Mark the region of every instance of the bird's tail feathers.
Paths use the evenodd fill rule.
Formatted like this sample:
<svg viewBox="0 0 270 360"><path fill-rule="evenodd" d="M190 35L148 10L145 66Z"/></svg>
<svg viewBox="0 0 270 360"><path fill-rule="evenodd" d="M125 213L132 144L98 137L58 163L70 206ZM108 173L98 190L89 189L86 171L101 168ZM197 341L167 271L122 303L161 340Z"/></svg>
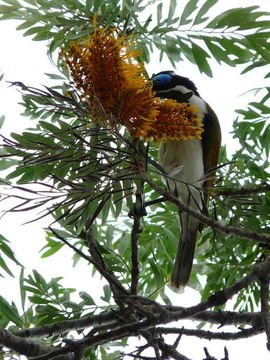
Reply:
<svg viewBox="0 0 270 360"><path fill-rule="evenodd" d="M180 239L177 251L176 259L174 264L171 281L172 285L177 288L181 287L186 285L189 279L191 273L193 261L196 242L197 232L199 225L199 221L193 218L187 214L182 214L181 219L182 227Z"/></svg>

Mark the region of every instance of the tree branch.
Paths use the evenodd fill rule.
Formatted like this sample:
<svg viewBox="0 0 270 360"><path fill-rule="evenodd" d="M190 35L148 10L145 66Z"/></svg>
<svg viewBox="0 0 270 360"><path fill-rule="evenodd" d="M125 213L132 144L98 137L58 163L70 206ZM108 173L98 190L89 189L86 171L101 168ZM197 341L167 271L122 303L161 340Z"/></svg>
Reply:
<svg viewBox="0 0 270 360"><path fill-rule="evenodd" d="M214 192L214 194L219 196L221 196L219 195L228 197L235 196L250 195L263 192L270 191L270 184L268 184L266 183L256 187L244 188L235 189L225 190L218 190Z"/></svg>
<svg viewBox="0 0 270 360"><path fill-rule="evenodd" d="M181 328L158 327L157 327L156 330L163 334L182 334L188 336L195 336L199 338L210 340L234 340L246 338L257 335L263 332L264 330L263 328L257 329L258 328L242 329L241 331L237 332L214 332L202 330L198 330Z"/></svg>
<svg viewBox="0 0 270 360"><path fill-rule="evenodd" d="M270 321L269 302L270 299L269 294L269 281L270 277L266 276L261 279L261 314L267 339L267 343L266 345L268 350L270 351Z"/></svg>
<svg viewBox="0 0 270 360"><path fill-rule="evenodd" d="M0 344L2 347L6 347L14 351L19 354L24 355L28 357L34 357L50 353L54 348L33 341L24 339L21 337L15 335L5 329L0 329ZM69 354L69 352L67 352L64 357L60 358L63 360L70 360L74 359L73 354Z"/></svg>
<svg viewBox="0 0 270 360"><path fill-rule="evenodd" d="M162 358L165 359L171 358L177 360L190 360L192 359L188 358L176 350L175 346L166 344L163 339L160 339L159 342L159 346L162 352Z"/></svg>
<svg viewBox="0 0 270 360"><path fill-rule="evenodd" d="M137 335L143 331L150 330L157 325L192 317L211 307L222 305L230 298L238 292L249 285L258 278L268 278L270 271L270 259L261 264L254 266L252 272L233 285L222 290L210 296L207 301L200 303L197 305L187 308L182 308L177 311L172 307L170 312L168 309L151 300L140 297L121 294L121 303L127 303L136 305L135 308L139 315L139 309L142 308L142 320L123 325L119 324L119 327L97 335L70 342L65 347L53 351L49 354L39 356L36 360L47 360L54 357L72 352L81 351L86 348L103 344L115 340ZM143 305L148 307L148 311L146 312ZM152 306L152 312L150 312L150 306ZM147 318L145 318L146 314L149 314Z"/></svg>
<svg viewBox="0 0 270 360"><path fill-rule="evenodd" d="M241 313L229 311L223 311L204 311L194 315L193 315L187 319L193 320L207 322L214 324L220 324L221 326L228 325L250 325L254 327L262 327L262 321L260 313ZM174 312L180 311L184 308L180 307L173 307L169 306L167 308Z"/></svg>
<svg viewBox="0 0 270 360"><path fill-rule="evenodd" d="M105 314L93 315L88 317L72 320L68 320L60 321L54 324L50 324L27 329L14 331L13 334L22 337L42 337L52 336L67 332L74 330L79 330L88 328L92 326L101 325L109 325L116 326L120 316L120 311L110 311ZM202 321L222 325L220 326L231 325L250 325L254 328L262 329L263 325L261 315L260 313L240 313L228 311L205 311L198 314L190 316L187 319L198 321ZM184 307L163 306L164 310L170 312L178 312L183 311ZM121 316L126 316L125 312L121 311ZM131 309L127 307L126 312L130 313Z"/></svg>
<svg viewBox="0 0 270 360"><path fill-rule="evenodd" d="M165 190L154 183L149 176L145 173L141 173L142 179L167 200L173 203L183 211L188 213L202 222L208 225L213 229L224 233L237 236L248 239L253 241L260 242L268 244L270 243L270 235L257 233L258 232L253 232L248 230L244 230L233 226L227 225L223 225L217 221L198 212L186 205L178 198L177 198Z"/></svg>
<svg viewBox="0 0 270 360"><path fill-rule="evenodd" d="M109 269L102 256L97 246L96 240L92 228L88 228L86 234L86 238L89 249L89 251L91 255L91 261L94 265L101 275L105 277L111 287L116 303L119 296L119 293L123 295L128 295L128 291L126 290L115 276L113 272Z"/></svg>
<svg viewBox="0 0 270 360"><path fill-rule="evenodd" d="M133 296L137 294L137 290L139 279L139 272L138 251L138 242L140 235L141 231L140 218L137 214L133 214L133 224L131 236L131 264L132 262L131 275L132 278L131 283L131 287L130 292Z"/></svg>
<svg viewBox="0 0 270 360"><path fill-rule="evenodd" d="M74 330L79 330L98 325L102 324L112 324L119 319L119 311L110 311L105 314L93 315L91 317L87 317L73 320L66 320L57 322L57 323L40 326L23 330L19 330L12 332L15 335L28 338L33 337L42 337L53 336Z"/></svg>

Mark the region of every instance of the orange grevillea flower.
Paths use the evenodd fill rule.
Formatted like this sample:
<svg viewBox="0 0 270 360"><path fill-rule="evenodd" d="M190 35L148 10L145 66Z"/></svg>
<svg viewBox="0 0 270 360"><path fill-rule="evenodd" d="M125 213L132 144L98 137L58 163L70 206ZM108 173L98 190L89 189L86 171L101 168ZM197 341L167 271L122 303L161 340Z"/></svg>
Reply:
<svg viewBox="0 0 270 360"><path fill-rule="evenodd" d="M143 74L143 66L133 61L138 55L138 51L133 48L134 44L126 41L126 37L116 38L111 30L105 29L97 29L94 34L83 41L79 41L71 43L68 51L61 51L72 77L77 87L82 93L84 98L90 103L93 108L100 108L100 103L106 114L112 114L119 123L126 126L130 130L132 137L138 137L142 135L144 129L149 127L151 122L155 120L157 114L156 105L153 100L155 95L152 93L150 83ZM97 119L103 123L105 119Z"/></svg>
<svg viewBox="0 0 270 360"><path fill-rule="evenodd" d="M169 99L158 99L158 109L159 111L155 122L152 127L145 132L145 138L153 138L155 142L159 143L161 141L165 142L169 140L182 140L194 138L200 139L203 131L202 115L200 110L197 109L197 107L188 103L177 103L176 101Z"/></svg>
<svg viewBox="0 0 270 360"><path fill-rule="evenodd" d="M190 138L199 138L202 131L202 124L196 108L189 104L180 104L173 100L163 100L155 98L150 81L145 77L143 66L135 61L139 51L134 49L134 44L126 37L116 37L111 29L97 29L94 34L81 41L72 42L67 50L62 50L62 55L77 88L81 92L83 97L97 113L95 120L109 125L113 115L115 122L125 126L133 138L140 137L147 139L153 138L155 142L171 140L175 139L180 140ZM100 108L104 109L104 114L100 116Z"/></svg>

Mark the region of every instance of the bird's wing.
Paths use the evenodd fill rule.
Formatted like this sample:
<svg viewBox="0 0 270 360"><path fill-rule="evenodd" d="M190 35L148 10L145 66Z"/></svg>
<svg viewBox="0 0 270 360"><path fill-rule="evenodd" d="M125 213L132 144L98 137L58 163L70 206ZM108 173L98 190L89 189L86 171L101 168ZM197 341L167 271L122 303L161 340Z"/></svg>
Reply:
<svg viewBox="0 0 270 360"><path fill-rule="evenodd" d="M203 156L204 170L206 176L209 171L208 180L205 181L203 186L206 188L210 188L213 185L215 172L210 170L216 168L218 161L219 154L221 145L221 131L219 123L217 116L211 107L207 104L207 112L204 117L204 131L202 135Z"/></svg>

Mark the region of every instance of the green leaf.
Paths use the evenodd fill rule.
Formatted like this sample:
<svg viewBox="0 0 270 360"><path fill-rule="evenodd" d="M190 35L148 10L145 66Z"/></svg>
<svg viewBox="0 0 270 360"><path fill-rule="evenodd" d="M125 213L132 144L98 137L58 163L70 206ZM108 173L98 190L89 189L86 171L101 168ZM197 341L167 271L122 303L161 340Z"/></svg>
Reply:
<svg viewBox="0 0 270 360"><path fill-rule="evenodd" d="M228 54L231 54L237 57L240 63L243 63L248 61L252 59L253 57L252 53L247 49L249 48L243 48L243 44L239 43L234 39L221 38L223 39L219 39L218 41Z"/></svg>
<svg viewBox="0 0 270 360"><path fill-rule="evenodd" d="M45 75L49 77L51 79L60 80L64 80L65 78L65 77L55 74L49 73L45 73Z"/></svg>
<svg viewBox="0 0 270 360"><path fill-rule="evenodd" d="M258 8L258 6L250 6L252 7L242 8L235 8L227 10L220 14L215 17L206 27L209 28L223 28L228 27L239 26L240 23L248 23L249 21L250 15L252 11L253 10Z"/></svg>
<svg viewBox="0 0 270 360"><path fill-rule="evenodd" d="M13 15L13 11L16 11L17 9L17 7L15 6L4 5L0 5L0 14L3 14L2 19L11 18L9 17L14 18ZM10 16L7 16L8 15Z"/></svg>
<svg viewBox="0 0 270 360"><path fill-rule="evenodd" d="M79 291L79 295L84 301L85 305L95 305L95 301L93 299L88 293L81 291L80 293Z"/></svg>
<svg viewBox="0 0 270 360"><path fill-rule="evenodd" d="M149 262L151 269L152 270L154 275L156 279L156 282L159 284L162 280L162 279L159 267L157 266L156 262L150 259L149 258Z"/></svg>
<svg viewBox="0 0 270 360"><path fill-rule="evenodd" d="M107 303L110 303L111 295L111 291L110 286L106 284L106 285L103 286L104 296L101 297L102 300Z"/></svg>
<svg viewBox="0 0 270 360"><path fill-rule="evenodd" d="M50 248L46 251L42 253L41 258L45 258L51 256L60 250L60 249L65 245L59 242L53 242L55 243L50 242L50 243L46 245L46 248ZM45 251L45 246L44 249Z"/></svg>
<svg viewBox="0 0 270 360"><path fill-rule="evenodd" d="M40 289L35 288L30 286L24 285L23 284L23 289L26 291L36 294L41 294ZM28 278L27 280L24 280L28 282Z"/></svg>
<svg viewBox="0 0 270 360"><path fill-rule="evenodd" d="M8 301L1 296L0 297L0 313L1 313L10 321L20 328L23 326L22 318L21 317L14 303L10 304L7 302Z"/></svg>
<svg viewBox="0 0 270 360"><path fill-rule="evenodd" d="M44 31L44 26L34 26L36 27L32 27L26 31L23 35L24 36L28 36Z"/></svg>
<svg viewBox="0 0 270 360"><path fill-rule="evenodd" d="M14 253L10 247L9 247L7 243L10 242L2 235L0 235L0 251L4 253L7 257L17 264L17 265L22 266L15 257Z"/></svg>
<svg viewBox="0 0 270 360"><path fill-rule="evenodd" d="M32 39L34 41L38 41L47 40L51 38L54 34L47 29L44 29L44 30L37 33Z"/></svg>
<svg viewBox="0 0 270 360"><path fill-rule="evenodd" d="M208 48L218 63L221 63L221 61L228 64L229 65L234 66L236 65L234 61L230 59L226 51L212 41L211 39L205 37L203 38Z"/></svg>
<svg viewBox="0 0 270 360"><path fill-rule="evenodd" d="M47 130L53 134L56 134L62 132L61 129L54 125L48 122L43 121L39 121L39 123L42 127L43 128L46 130Z"/></svg>
<svg viewBox="0 0 270 360"><path fill-rule="evenodd" d="M182 37L177 36L177 41L179 45L181 54L185 56L192 64L196 63L191 47L190 48L189 44L186 44L185 39L181 38Z"/></svg>
<svg viewBox="0 0 270 360"><path fill-rule="evenodd" d="M207 0L203 5L197 14L193 22L193 25L197 25L202 23L208 20L209 16L203 17L219 0Z"/></svg>
<svg viewBox="0 0 270 360"><path fill-rule="evenodd" d="M5 119L5 115L1 115L3 116L0 116L0 130L2 127ZM1 82L1 78L0 80Z"/></svg>
<svg viewBox="0 0 270 360"><path fill-rule="evenodd" d="M122 206L122 200L121 200L123 196L122 188L121 183L122 182L118 181L114 183L113 188L114 193L113 194L114 213L114 217L117 219L119 216L121 212Z"/></svg>
<svg viewBox="0 0 270 360"><path fill-rule="evenodd" d="M20 291L21 299L22 309L24 310L26 298L26 292L24 288L24 269L22 266L19 279Z"/></svg>
<svg viewBox="0 0 270 360"><path fill-rule="evenodd" d="M30 296L29 299L32 303L37 304L46 304L50 303L51 300L42 298L42 297L35 295L34 296Z"/></svg>
<svg viewBox="0 0 270 360"><path fill-rule="evenodd" d="M17 8L21 8L23 6L16 0L3 0L4 2L9 4Z"/></svg>
<svg viewBox="0 0 270 360"><path fill-rule="evenodd" d="M269 49L268 49L264 46L265 44L264 42L250 38L246 38L246 39L248 42L252 47L252 48L256 50L258 54L260 54L263 59L268 63L270 62L270 54Z"/></svg>
<svg viewBox="0 0 270 360"><path fill-rule="evenodd" d="M101 5L102 1L103 0L93 0L93 12L96 13L99 9ZM125 0L125 4L127 7L127 4ZM123 8L124 6L124 0L123 2Z"/></svg>
<svg viewBox="0 0 270 360"><path fill-rule="evenodd" d="M168 306L172 305L172 303L170 299L164 292L165 291L160 291L160 292L159 294L162 299L166 305L170 305Z"/></svg>
<svg viewBox="0 0 270 360"><path fill-rule="evenodd" d="M168 13L167 22L170 23L173 18L173 16L174 16L177 3L177 0L170 0L169 10Z"/></svg>
<svg viewBox="0 0 270 360"><path fill-rule="evenodd" d="M48 316L48 315L53 316L55 316L59 311L57 307L50 305L40 305L36 306L36 311L40 314L44 314Z"/></svg>
<svg viewBox="0 0 270 360"><path fill-rule="evenodd" d="M196 62L200 71L211 77L212 77L212 71L208 63L207 58L209 58L210 57L206 51L196 44L194 43L192 43L192 51Z"/></svg>
<svg viewBox="0 0 270 360"><path fill-rule="evenodd" d="M13 159L7 159L9 158L0 160L0 171L5 170L17 164L18 162L17 160Z"/></svg>
<svg viewBox="0 0 270 360"><path fill-rule="evenodd" d="M101 220L103 225L105 225L107 221L111 207L111 202L112 201L108 200L102 209L101 214L101 218L102 218Z"/></svg>
<svg viewBox="0 0 270 360"><path fill-rule="evenodd" d="M48 289L47 283L41 274L40 274L35 270L33 270L33 274L36 282L37 284L43 291L47 291Z"/></svg>
<svg viewBox="0 0 270 360"><path fill-rule="evenodd" d="M72 301L70 301L66 300L68 301L63 301L62 305L66 307L64 308L70 308L75 312L80 311L82 310L80 305Z"/></svg>
<svg viewBox="0 0 270 360"><path fill-rule="evenodd" d="M17 29L15 30L23 30L28 28L32 26L37 23L38 19L30 19L28 20L27 20L23 22L15 28Z"/></svg>
<svg viewBox="0 0 270 360"><path fill-rule="evenodd" d="M267 63L265 61L259 60L260 61L255 61L251 64L247 66L243 71L242 69L241 75L246 73L258 67L261 67L266 65Z"/></svg>
<svg viewBox="0 0 270 360"><path fill-rule="evenodd" d="M269 39L270 36L270 32L268 31L265 31L261 32L254 32L256 33L246 35L246 39L255 39L253 40L260 39ZM269 23L269 28L270 26L270 21Z"/></svg>
<svg viewBox="0 0 270 360"><path fill-rule="evenodd" d="M162 18L162 12L163 4L162 2L158 4L157 9L157 24L159 24Z"/></svg>
<svg viewBox="0 0 270 360"><path fill-rule="evenodd" d="M192 19L189 19L189 16L197 9L197 5L199 1L200 0L189 0L186 5L182 13L180 20L180 26L188 24L192 22Z"/></svg>
<svg viewBox="0 0 270 360"><path fill-rule="evenodd" d="M14 276L8 267L5 261L4 260L0 254L0 267L7 273L11 276L14 277Z"/></svg>
<svg viewBox="0 0 270 360"><path fill-rule="evenodd" d="M251 102L248 104L256 108L262 112L262 114L270 114L270 107L269 107L264 104L255 102Z"/></svg>

